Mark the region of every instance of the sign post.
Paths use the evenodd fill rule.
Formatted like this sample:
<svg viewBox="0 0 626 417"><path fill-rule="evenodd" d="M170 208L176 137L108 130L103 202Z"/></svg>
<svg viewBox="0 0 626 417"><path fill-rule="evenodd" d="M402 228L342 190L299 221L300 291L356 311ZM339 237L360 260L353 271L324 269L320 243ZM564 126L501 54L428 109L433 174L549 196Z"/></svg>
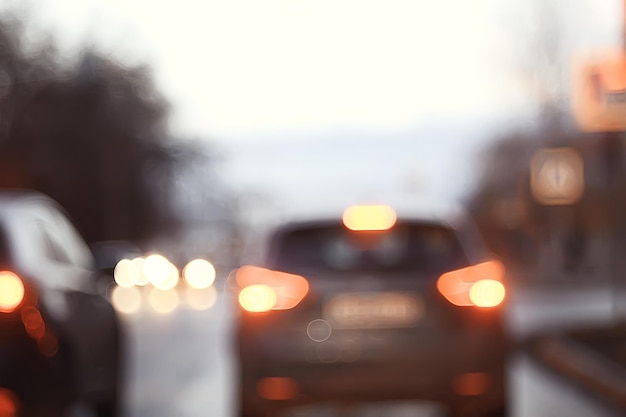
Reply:
<svg viewBox="0 0 626 417"><path fill-rule="evenodd" d="M619 204L619 197L615 187L622 179L622 156L624 132L626 132L626 0L623 0L623 38L621 47L599 53L589 54L574 66L572 74L572 94L571 101L574 118L581 131L600 134L603 153L606 178L605 197L609 212L609 236L608 275L614 287L621 281L622 257L621 220L616 217L614 208ZM615 299L612 307L617 310Z"/></svg>
<svg viewBox="0 0 626 417"><path fill-rule="evenodd" d="M585 185L583 160L575 149L565 148L547 148L537 151L533 156L530 163L530 182L532 195L538 203L547 206L567 206L577 203L583 196ZM557 275L562 272L560 268L569 264L566 251L562 250L562 234L567 231L567 218L562 215L557 216L557 207L548 207L548 226L549 256L541 264L541 270ZM561 258L561 262L556 261ZM563 255L562 259L559 255Z"/></svg>

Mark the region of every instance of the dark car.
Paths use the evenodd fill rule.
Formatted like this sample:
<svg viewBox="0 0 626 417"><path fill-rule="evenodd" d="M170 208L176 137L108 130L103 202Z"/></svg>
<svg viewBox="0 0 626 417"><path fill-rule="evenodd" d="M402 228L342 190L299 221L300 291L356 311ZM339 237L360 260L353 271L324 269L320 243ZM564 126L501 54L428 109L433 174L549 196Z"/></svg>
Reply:
<svg viewBox="0 0 626 417"><path fill-rule="evenodd" d="M504 272L501 264L489 256L475 230L462 221L421 216L400 216L388 206L351 207L343 216L290 223L277 228L270 239L264 268L249 266L239 268L230 278L240 297L236 335L240 376L239 412L242 417L266 416L345 415L423 415L427 410L458 416L500 416L506 413L505 368L509 341L503 326Z"/></svg>
<svg viewBox="0 0 626 417"><path fill-rule="evenodd" d="M98 276L90 251L59 205L46 196L32 192L0 192L0 416L36 417L84 415L103 417L117 416L120 405L121 328L116 313L104 294L98 290Z"/></svg>

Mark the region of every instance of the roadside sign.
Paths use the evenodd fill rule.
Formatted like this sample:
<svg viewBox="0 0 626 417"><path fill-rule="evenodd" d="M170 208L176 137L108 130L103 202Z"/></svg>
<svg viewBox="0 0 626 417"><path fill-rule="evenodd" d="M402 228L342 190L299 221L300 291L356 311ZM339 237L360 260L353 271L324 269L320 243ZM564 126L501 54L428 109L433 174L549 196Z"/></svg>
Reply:
<svg viewBox="0 0 626 417"><path fill-rule="evenodd" d="M580 129L586 132L613 132L626 130L626 51L617 49L585 58L575 65L572 74L572 108L575 119Z"/></svg>
<svg viewBox="0 0 626 417"><path fill-rule="evenodd" d="M584 170L582 158L575 150L568 148L550 148L537 151L531 160L530 172L531 178L531 189L534 197L540 204L549 205L567 205L576 203L582 196L584 191Z"/></svg>

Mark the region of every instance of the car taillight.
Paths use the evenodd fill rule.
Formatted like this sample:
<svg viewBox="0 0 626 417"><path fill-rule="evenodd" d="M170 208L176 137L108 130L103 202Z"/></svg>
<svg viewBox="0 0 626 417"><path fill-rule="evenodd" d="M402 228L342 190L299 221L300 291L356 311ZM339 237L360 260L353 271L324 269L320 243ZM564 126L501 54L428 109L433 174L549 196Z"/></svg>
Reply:
<svg viewBox="0 0 626 417"><path fill-rule="evenodd" d="M504 267L499 261L488 261L482 263L445 273L438 278L437 287L440 293L451 303L457 306L496 307L502 303L506 295L506 290L502 280L504 273Z"/></svg>
<svg viewBox="0 0 626 417"><path fill-rule="evenodd" d="M295 307L302 301L308 292L309 288L308 282L303 276L252 266L244 266L235 271L235 277L238 287L241 289L239 293L239 302L242 308L248 311L255 312L263 312L271 310L287 310Z"/></svg>
<svg viewBox="0 0 626 417"><path fill-rule="evenodd" d="M9 271L0 271L0 313L13 313L21 305L25 297L25 289L24 284L17 274Z"/></svg>
<svg viewBox="0 0 626 417"><path fill-rule="evenodd" d="M17 397L14 392L8 389L0 388L0 416L5 417L14 417L18 416L19 407L19 403Z"/></svg>
<svg viewBox="0 0 626 417"><path fill-rule="evenodd" d="M242 308L250 312L265 312L274 308L277 300L276 292L270 286L259 284L255 284L245 287L240 291L238 299Z"/></svg>
<svg viewBox="0 0 626 417"><path fill-rule="evenodd" d="M503 302L505 295L505 289L503 284L497 280L489 279L484 279L473 284L470 290L469 296L472 303L478 307L495 307Z"/></svg>

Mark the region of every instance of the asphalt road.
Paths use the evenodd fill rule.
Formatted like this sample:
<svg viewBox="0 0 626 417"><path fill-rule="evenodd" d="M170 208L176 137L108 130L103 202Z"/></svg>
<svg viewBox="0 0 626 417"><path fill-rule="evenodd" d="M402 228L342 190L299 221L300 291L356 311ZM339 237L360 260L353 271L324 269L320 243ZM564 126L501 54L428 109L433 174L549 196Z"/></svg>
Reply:
<svg viewBox="0 0 626 417"><path fill-rule="evenodd" d="M128 347L127 386L126 393L128 417L194 417L198 416L234 417L235 371L236 364L230 346L233 314L232 301L223 291L218 291L218 298L213 306L203 311L195 311L183 302L170 313L156 313L145 301L139 311L124 315L128 334ZM608 322L614 317L615 310L611 303L615 297L614 292L607 288L566 289L546 291L528 289L516 291L510 298L509 321L512 333L521 340L537 331ZM614 415L596 398L522 353L518 353L510 360L509 373L512 404L511 415L516 417L607 416Z"/></svg>

